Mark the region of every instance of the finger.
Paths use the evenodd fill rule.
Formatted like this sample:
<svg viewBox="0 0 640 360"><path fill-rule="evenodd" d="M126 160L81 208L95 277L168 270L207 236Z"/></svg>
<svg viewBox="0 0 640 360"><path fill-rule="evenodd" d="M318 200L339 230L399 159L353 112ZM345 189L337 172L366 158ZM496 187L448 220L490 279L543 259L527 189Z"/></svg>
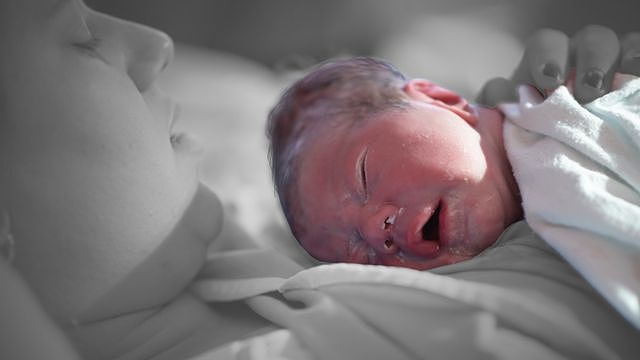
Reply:
<svg viewBox="0 0 640 360"><path fill-rule="evenodd" d="M476 102L482 105L490 107L494 107L501 103L510 102L517 102L518 98L515 84L511 80L498 77L492 79L485 83L477 98Z"/></svg>
<svg viewBox="0 0 640 360"><path fill-rule="evenodd" d="M574 93L577 100L582 103L588 102L607 93L611 87L613 76L618 64L620 53L620 44L616 34L611 29L601 26L595 25L591 25L584 28L576 34L572 42L572 46L575 52L576 66L576 79Z"/></svg>
<svg viewBox="0 0 640 360"><path fill-rule="evenodd" d="M620 72L635 75L640 77L640 32L635 32L626 34L621 41L622 53L620 68Z"/></svg>
<svg viewBox="0 0 640 360"><path fill-rule="evenodd" d="M523 60L514 74L513 81L519 84L529 84L535 86L542 91L556 88L565 82L569 60L569 38L562 32L551 29L542 29L533 34L527 41Z"/></svg>

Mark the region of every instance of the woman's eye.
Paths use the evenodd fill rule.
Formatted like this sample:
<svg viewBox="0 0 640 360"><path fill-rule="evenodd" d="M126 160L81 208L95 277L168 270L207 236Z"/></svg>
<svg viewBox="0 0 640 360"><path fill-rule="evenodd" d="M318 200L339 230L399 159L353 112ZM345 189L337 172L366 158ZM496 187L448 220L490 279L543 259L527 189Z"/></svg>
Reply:
<svg viewBox="0 0 640 360"><path fill-rule="evenodd" d="M102 38L95 36L94 32L90 29L89 23L91 18L91 15L83 6L81 2L72 1L73 7L68 8L69 23L68 24L69 28L72 32L71 43L75 49L80 50L83 54L103 60L101 55L98 51L102 43Z"/></svg>
<svg viewBox="0 0 640 360"><path fill-rule="evenodd" d="M96 58L102 59L101 55L99 54L98 50L102 41L101 39L94 36L90 36L92 37L87 41L85 41L72 44L77 48Z"/></svg>

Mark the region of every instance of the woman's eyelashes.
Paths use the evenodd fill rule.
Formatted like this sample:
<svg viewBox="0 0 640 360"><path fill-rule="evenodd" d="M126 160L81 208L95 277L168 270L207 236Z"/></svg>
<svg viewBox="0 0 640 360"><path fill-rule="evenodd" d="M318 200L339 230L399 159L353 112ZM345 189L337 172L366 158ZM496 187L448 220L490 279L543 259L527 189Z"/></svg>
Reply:
<svg viewBox="0 0 640 360"><path fill-rule="evenodd" d="M72 42L72 45L83 53L106 63L105 59L99 51L100 48L103 43L103 39L95 34L89 25L89 17L92 15L85 10L76 8L76 19L79 23L79 30L77 31L76 40Z"/></svg>
<svg viewBox="0 0 640 360"><path fill-rule="evenodd" d="M99 59L104 60L98 51L99 48L103 40L92 35L91 35L90 39L86 41L81 42L77 42L73 44L74 46L87 54L91 56Z"/></svg>

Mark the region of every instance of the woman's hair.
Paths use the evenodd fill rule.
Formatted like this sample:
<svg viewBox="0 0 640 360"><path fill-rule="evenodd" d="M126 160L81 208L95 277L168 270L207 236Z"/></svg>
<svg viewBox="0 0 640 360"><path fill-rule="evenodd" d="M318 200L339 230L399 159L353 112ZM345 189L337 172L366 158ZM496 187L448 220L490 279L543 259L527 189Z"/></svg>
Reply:
<svg viewBox="0 0 640 360"><path fill-rule="evenodd" d="M338 130L344 129L392 109L406 109L409 105L403 90L407 78L391 64L379 59L364 57L333 60L320 64L284 91L279 100L268 115L267 134L270 141L269 156L274 184L281 206L293 233L297 236L292 207L297 206L295 181L305 138L311 132L304 132L314 125L329 125Z"/></svg>

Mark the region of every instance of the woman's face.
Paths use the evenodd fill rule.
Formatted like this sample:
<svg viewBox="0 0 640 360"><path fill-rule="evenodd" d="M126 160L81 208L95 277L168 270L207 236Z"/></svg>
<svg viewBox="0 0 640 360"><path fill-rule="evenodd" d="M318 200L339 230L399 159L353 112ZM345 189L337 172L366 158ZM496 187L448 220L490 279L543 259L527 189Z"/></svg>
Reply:
<svg viewBox="0 0 640 360"><path fill-rule="evenodd" d="M92 320L163 303L181 291L200 266L206 246L219 232L221 209L217 198L198 183L196 173L197 156L188 138L170 132L175 113L173 103L153 88L154 80L174 56L171 38L162 32L95 12L78 0L3 0L0 4L0 159L0 207L9 213L12 231L17 242L15 264L52 315L60 319Z"/></svg>

